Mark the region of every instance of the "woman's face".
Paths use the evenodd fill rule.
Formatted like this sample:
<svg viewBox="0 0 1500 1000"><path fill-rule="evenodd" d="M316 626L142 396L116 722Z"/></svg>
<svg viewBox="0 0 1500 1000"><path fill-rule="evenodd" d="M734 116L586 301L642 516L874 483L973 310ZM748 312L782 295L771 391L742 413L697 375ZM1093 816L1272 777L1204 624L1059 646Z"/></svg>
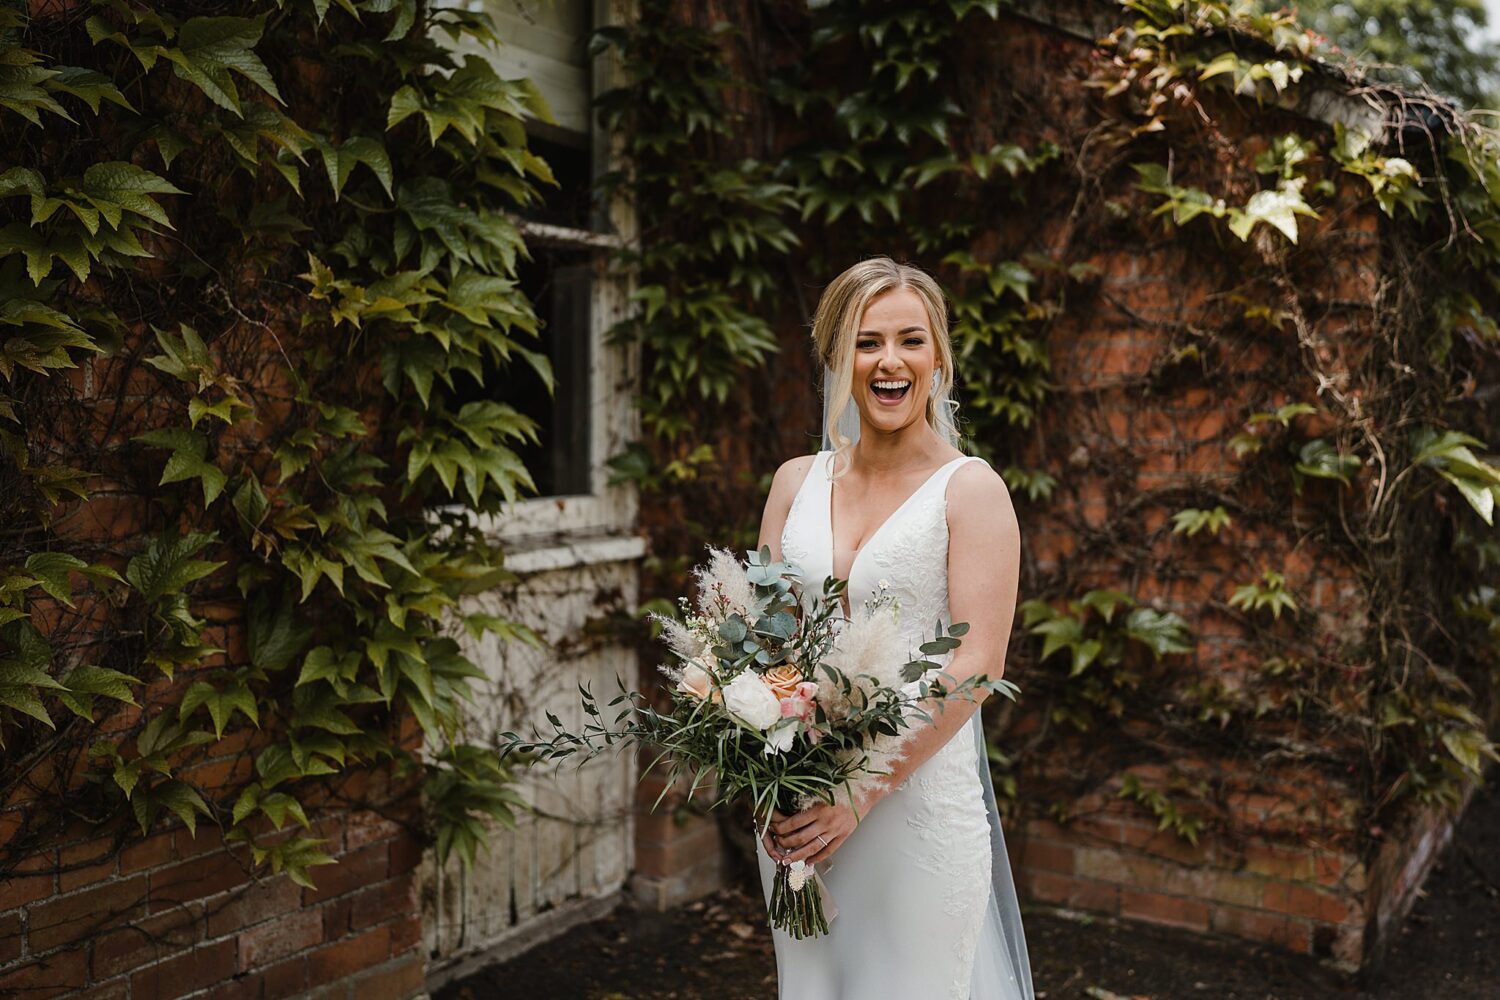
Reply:
<svg viewBox="0 0 1500 1000"><path fill-rule="evenodd" d="M857 330L854 349L852 394L866 424L875 431L894 432L914 423L923 423L938 353L923 300L911 289L899 288L880 295L868 304Z"/></svg>

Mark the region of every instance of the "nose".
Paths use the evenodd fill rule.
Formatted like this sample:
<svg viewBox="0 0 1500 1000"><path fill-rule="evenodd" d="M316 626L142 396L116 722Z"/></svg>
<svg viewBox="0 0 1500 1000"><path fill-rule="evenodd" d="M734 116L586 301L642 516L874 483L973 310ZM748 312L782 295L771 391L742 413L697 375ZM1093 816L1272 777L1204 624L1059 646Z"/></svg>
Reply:
<svg viewBox="0 0 1500 1000"><path fill-rule="evenodd" d="M896 356L896 349L894 344L888 341L885 345L882 352L879 364L880 368L885 371L895 371L899 365Z"/></svg>

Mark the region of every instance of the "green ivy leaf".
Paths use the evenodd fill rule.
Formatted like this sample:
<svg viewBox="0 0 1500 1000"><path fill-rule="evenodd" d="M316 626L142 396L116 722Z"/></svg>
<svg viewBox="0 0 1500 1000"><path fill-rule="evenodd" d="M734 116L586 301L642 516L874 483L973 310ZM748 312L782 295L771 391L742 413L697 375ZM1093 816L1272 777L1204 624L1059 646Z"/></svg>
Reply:
<svg viewBox="0 0 1500 1000"><path fill-rule="evenodd" d="M130 560L126 572L127 581L138 590L146 601L154 603L169 595L181 593L188 584L206 577L225 564L221 562L202 561L194 558L202 549L216 540L216 534L194 532L180 536L160 536L154 539L146 551Z"/></svg>
<svg viewBox="0 0 1500 1000"><path fill-rule="evenodd" d="M154 430L136 436L135 440L149 446L172 450L160 480L161 485L192 479L199 479L202 488L205 508L211 506L221 493L227 482L227 475L217 466L207 460L208 440L203 434L194 430L179 427Z"/></svg>
<svg viewBox="0 0 1500 1000"><path fill-rule="evenodd" d="M73 592L69 573L86 569L88 564L74 556L58 552L40 552L28 557L25 564L27 571L34 576L44 591L70 608L75 606L72 596Z"/></svg>
<svg viewBox="0 0 1500 1000"><path fill-rule="evenodd" d="M251 664L259 670L273 672L282 670L298 656L311 638L312 626L297 615L295 605L289 596L279 604L273 604L263 596L258 596L251 602L248 617L248 645Z"/></svg>
<svg viewBox="0 0 1500 1000"><path fill-rule="evenodd" d="M160 54L173 63L174 71L180 78L197 86L213 103L241 115L239 95L232 74L249 80L279 103L284 103L268 70L253 50L261 38L265 17L256 18L226 17L194 17L185 22L177 33L177 48L163 48Z"/></svg>
<svg viewBox="0 0 1500 1000"><path fill-rule="evenodd" d="M132 163L113 161L94 164L85 170L82 180L82 192L112 227L118 229L123 221L122 212L127 211L173 229L165 212L151 195L156 194L182 194L186 193L163 178Z"/></svg>

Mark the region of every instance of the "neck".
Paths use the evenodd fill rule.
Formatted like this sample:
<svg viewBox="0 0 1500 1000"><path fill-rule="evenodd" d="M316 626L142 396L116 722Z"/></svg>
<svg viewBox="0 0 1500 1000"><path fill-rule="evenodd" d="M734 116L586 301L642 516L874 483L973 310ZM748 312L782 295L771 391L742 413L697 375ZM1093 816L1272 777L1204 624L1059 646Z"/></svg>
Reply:
<svg viewBox="0 0 1500 1000"><path fill-rule="evenodd" d="M866 472L878 475L929 465L943 458L948 448L926 421L915 422L895 431L883 431L872 428L869 423L861 419L860 435L850 451L853 463Z"/></svg>

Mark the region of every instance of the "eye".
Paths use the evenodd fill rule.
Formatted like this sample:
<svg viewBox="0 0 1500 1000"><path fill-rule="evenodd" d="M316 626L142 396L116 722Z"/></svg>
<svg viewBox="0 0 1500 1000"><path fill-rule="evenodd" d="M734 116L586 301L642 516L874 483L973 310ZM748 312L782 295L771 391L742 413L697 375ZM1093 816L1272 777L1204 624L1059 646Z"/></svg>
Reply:
<svg viewBox="0 0 1500 1000"><path fill-rule="evenodd" d="M925 343L924 338L917 336L909 337L905 340L906 345L919 346Z"/></svg>
<svg viewBox="0 0 1500 1000"><path fill-rule="evenodd" d="M874 348L878 346L878 341L872 338L860 338L857 342L857 347L862 350Z"/></svg>

